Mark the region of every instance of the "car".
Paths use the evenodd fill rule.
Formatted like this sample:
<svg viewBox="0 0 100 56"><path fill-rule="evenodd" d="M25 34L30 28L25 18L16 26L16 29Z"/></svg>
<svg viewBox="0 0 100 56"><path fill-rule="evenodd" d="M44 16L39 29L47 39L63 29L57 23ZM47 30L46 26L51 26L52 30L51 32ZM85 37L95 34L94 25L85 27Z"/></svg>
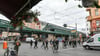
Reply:
<svg viewBox="0 0 100 56"><path fill-rule="evenodd" d="M95 34L95 35L91 37L86 41L83 43L83 47L86 49L100 49L100 34Z"/></svg>
<svg viewBox="0 0 100 56"><path fill-rule="evenodd" d="M31 37L27 37L26 40L27 44L28 43L32 40L34 43L35 41L35 39Z"/></svg>

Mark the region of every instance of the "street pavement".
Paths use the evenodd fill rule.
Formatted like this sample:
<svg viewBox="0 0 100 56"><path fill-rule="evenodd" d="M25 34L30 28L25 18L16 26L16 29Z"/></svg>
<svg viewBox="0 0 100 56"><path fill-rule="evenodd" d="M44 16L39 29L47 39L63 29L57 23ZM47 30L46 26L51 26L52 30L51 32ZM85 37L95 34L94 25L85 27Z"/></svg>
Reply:
<svg viewBox="0 0 100 56"><path fill-rule="evenodd" d="M3 56L3 54L5 51L3 48L3 42L0 42L0 56ZM13 42L8 42L8 47L12 47L13 48L14 47L12 43Z"/></svg>
<svg viewBox="0 0 100 56"><path fill-rule="evenodd" d="M83 49L79 44L77 48L73 48L69 46L68 48L64 49L63 50L61 42L60 45L58 52L59 53L53 53L53 52L50 45L49 44L49 48L50 49L46 50L42 48L41 49L41 44L43 43L39 43L38 46L38 47L39 48L35 49L32 47L31 49L30 44L26 43L22 43L20 47L19 54L19 56L100 56L100 50L87 50ZM2 44L0 44L0 56L4 56L3 55L4 50L1 48ZM9 46L14 46L11 44L9 44ZM34 46L34 45L33 44L33 46Z"/></svg>

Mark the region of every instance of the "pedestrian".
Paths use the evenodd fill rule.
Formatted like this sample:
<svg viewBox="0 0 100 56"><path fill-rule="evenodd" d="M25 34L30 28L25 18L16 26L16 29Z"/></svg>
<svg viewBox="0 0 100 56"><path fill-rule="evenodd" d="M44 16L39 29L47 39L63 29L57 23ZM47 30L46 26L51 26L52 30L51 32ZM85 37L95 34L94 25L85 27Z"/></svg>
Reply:
<svg viewBox="0 0 100 56"><path fill-rule="evenodd" d="M54 39L53 42L53 47L52 45L53 53L58 52L59 46L59 41L56 39Z"/></svg>
<svg viewBox="0 0 100 56"><path fill-rule="evenodd" d="M73 48L77 47L76 42L75 38L74 40L73 38L72 44Z"/></svg>
<svg viewBox="0 0 100 56"><path fill-rule="evenodd" d="M77 47L77 44L75 39L74 42L74 47Z"/></svg>
<svg viewBox="0 0 100 56"><path fill-rule="evenodd" d="M16 40L14 44L14 50L16 50L18 56L19 47L21 46L21 44L20 40Z"/></svg>
<svg viewBox="0 0 100 56"><path fill-rule="evenodd" d="M45 49L48 49L48 40L46 40L45 42L46 46L45 44Z"/></svg>
<svg viewBox="0 0 100 56"><path fill-rule="evenodd" d="M66 48L66 41L64 40L62 40L63 48Z"/></svg>
<svg viewBox="0 0 100 56"><path fill-rule="evenodd" d="M56 39L56 42L55 42L57 46L57 51L59 48L59 40Z"/></svg>
<svg viewBox="0 0 100 56"><path fill-rule="evenodd" d="M38 44L37 38L34 43L34 45L35 43L34 48L38 48L37 44Z"/></svg>
<svg viewBox="0 0 100 56"><path fill-rule="evenodd" d="M33 41L31 39L30 44L31 49L33 45Z"/></svg>
<svg viewBox="0 0 100 56"><path fill-rule="evenodd" d="M45 41L42 41L42 43L41 48L45 48Z"/></svg>
<svg viewBox="0 0 100 56"><path fill-rule="evenodd" d="M72 46L74 49L75 45L74 40L72 40Z"/></svg>
<svg viewBox="0 0 100 56"><path fill-rule="evenodd" d="M50 43L51 47L52 46L52 42L53 42L51 38Z"/></svg>
<svg viewBox="0 0 100 56"><path fill-rule="evenodd" d="M69 46L71 46L71 41L72 43L71 39L69 42Z"/></svg>

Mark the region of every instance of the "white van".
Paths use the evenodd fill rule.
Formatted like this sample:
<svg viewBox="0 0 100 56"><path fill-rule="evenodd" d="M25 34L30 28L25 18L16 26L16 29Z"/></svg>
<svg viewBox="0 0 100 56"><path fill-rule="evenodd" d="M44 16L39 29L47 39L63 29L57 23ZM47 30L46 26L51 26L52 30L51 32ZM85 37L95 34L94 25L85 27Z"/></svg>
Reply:
<svg viewBox="0 0 100 56"><path fill-rule="evenodd" d="M27 37L26 40L27 43L31 41L31 39L34 43L35 39L31 37Z"/></svg>
<svg viewBox="0 0 100 56"><path fill-rule="evenodd" d="M100 34L96 34L93 36L85 42L83 43L83 47L86 49L100 49Z"/></svg>

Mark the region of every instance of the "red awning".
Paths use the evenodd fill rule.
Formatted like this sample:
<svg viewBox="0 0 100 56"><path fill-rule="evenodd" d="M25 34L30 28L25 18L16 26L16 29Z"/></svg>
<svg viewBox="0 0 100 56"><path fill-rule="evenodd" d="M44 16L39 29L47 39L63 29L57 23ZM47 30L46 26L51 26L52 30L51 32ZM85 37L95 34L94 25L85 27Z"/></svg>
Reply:
<svg viewBox="0 0 100 56"><path fill-rule="evenodd" d="M0 13L1 13L10 19L11 19L12 16L15 16L25 8L28 8L29 9L36 5L37 3L41 1L42 0L1 0L0 3Z"/></svg>

